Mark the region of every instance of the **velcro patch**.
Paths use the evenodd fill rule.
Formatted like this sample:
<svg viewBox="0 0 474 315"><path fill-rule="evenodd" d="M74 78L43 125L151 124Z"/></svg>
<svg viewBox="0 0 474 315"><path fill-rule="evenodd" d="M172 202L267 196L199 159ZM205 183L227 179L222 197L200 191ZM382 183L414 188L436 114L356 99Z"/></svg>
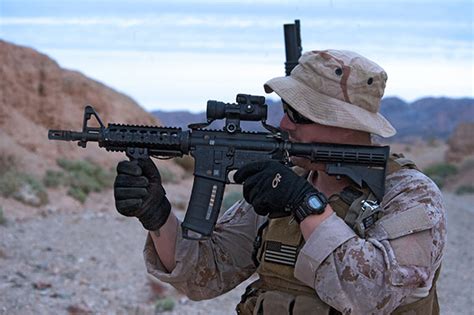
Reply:
<svg viewBox="0 0 474 315"><path fill-rule="evenodd" d="M393 239L417 232L425 230L430 229L437 223L429 218L426 207L422 206L418 206L405 211L401 214L382 218L379 221L380 226L384 229L389 239Z"/></svg>
<svg viewBox="0 0 474 315"><path fill-rule="evenodd" d="M279 242L273 241L268 241L265 243L264 260L268 262L286 265L291 266L295 266L298 253L297 246L286 245Z"/></svg>

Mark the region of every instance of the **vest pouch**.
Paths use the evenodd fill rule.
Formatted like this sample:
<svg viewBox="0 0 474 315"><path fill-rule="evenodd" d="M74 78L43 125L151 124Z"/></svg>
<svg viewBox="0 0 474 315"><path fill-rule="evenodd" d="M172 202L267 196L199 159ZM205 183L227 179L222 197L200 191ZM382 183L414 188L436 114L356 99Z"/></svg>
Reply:
<svg viewBox="0 0 474 315"><path fill-rule="evenodd" d="M257 300L253 314L256 315L269 315L280 314L284 315L288 314L297 315L303 315L316 314L320 315L329 314L330 308L328 305L323 303L316 295L312 297L303 295L296 296L279 291L267 291L267 292L260 294Z"/></svg>
<svg viewBox="0 0 474 315"><path fill-rule="evenodd" d="M238 315L250 315L254 314L255 307L257 302L258 296L250 296L252 297L248 297L244 302L239 303L236 307L236 311Z"/></svg>
<svg viewBox="0 0 474 315"><path fill-rule="evenodd" d="M330 306L321 301L315 292L313 297L302 295L300 295L295 298L295 301L292 314L295 315L317 314L319 315L330 314Z"/></svg>
<svg viewBox="0 0 474 315"><path fill-rule="evenodd" d="M256 309L256 305L260 295L262 295L265 291L261 289L262 284L260 280L256 280L249 285L246 289L244 294L242 295L240 303L236 305L236 310L237 314L242 315L250 315L254 314L254 310Z"/></svg>
<svg viewBox="0 0 474 315"><path fill-rule="evenodd" d="M440 313L439 305L436 290L434 290L433 293L419 301L406 305L400 307L395 310L391 315L439 315Z"/></svg>
<svg viewBox="0 0 474 315"><path fill-rule="evenodd" d="M257 299L253 315L261 315L290 314L294 314L293 310L295 299L293 295L278 291L268 291L259 295L258 299Z"/></svg>
<svg viewBox="0 0 474 315"><path fill-rule="evenodd" d="M314 294L314 289L306 286L294 277L294 268L299 250L303 243L303 238L298 223L290 216L286 217L271 219L268 226L264 231L262 236L263 244L258 254L260 264L257 271L267 290L277 290L297 295L303 293L310 294Z"/></svg>

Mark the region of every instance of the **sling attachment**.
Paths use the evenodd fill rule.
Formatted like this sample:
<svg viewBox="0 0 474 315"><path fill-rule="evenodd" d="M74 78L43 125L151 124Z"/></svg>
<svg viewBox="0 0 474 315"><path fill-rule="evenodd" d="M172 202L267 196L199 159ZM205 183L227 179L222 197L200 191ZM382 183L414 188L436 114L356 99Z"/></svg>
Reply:
<svg viewBox="0 0 474 315"><path fill-rule="evenodd" d="M348 186L335 197L340 200L331 204L338 215L343 218L346 224L354 230L359 237L364 238L366 235L366 230L373 226L377 220L381 218L382 214L379 204L374 194L367 189L359 189L352 186Z"/></svg>
<svg viewBox="0 0 474 315"><path fill-rule="evenodd" d="M361 200L361 210L358 216L355 221L354 225L354 229L361 238L365 238L365 231L373 225L380 218L381 210L380 206L376 200Z"/></svg>

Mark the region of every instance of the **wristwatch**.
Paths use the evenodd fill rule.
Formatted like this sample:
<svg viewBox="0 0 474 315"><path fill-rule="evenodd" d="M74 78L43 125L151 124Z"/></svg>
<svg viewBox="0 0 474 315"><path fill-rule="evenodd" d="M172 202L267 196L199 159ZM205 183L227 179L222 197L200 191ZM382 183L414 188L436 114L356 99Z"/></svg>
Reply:
<svg viewBox="0 0 474 315"><path fill-rule="evenodd" d="M308 216L314 214L318 214L318 215L323 213L328 203L326 196L320 192L316 192L312 191L314 192L307 193L304 198L302 202L295 208L294 213L295 218L298 223L300 223Z"/></svg>

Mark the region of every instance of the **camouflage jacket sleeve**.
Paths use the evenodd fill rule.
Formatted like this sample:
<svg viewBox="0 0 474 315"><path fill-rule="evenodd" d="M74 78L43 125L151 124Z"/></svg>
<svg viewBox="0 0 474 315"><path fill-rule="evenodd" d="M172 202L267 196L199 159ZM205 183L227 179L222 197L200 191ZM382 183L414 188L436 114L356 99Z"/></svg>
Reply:
<svg viewBox="0 0 474 315"><path fill-rule="evenodd" d="M386 193L381 204L385 215L368 230L366 238L360 238L335 214L326 220L313 232L300 252L295 269L295 277L309 286L314 287L319 296L323 301L345 314L389 314L400 305L406 304L427 295L432 283L436 269L440 266L446 240L446 225L445 212L440 191L432 181L416 170L403 169L387 177L386 186Z"/></svg>
<svg viewBox="0 0 474 315"><path fill-rule="evenodd" d="M209 240L202 241L188 240L182 238L181 227L179 227L175 253L176 267L169 274L160 261L149 235L144 250L144 257L148 272L162 281L169 283L177 289L185 294L191 299L195 300L210 299L231 290L254 273L256 268L252 260L253 244L259 225L263 223L264 217L257 216L250 205L244 201L240 201L230 208L226 212L217 222L213 235Z"/></svg>

